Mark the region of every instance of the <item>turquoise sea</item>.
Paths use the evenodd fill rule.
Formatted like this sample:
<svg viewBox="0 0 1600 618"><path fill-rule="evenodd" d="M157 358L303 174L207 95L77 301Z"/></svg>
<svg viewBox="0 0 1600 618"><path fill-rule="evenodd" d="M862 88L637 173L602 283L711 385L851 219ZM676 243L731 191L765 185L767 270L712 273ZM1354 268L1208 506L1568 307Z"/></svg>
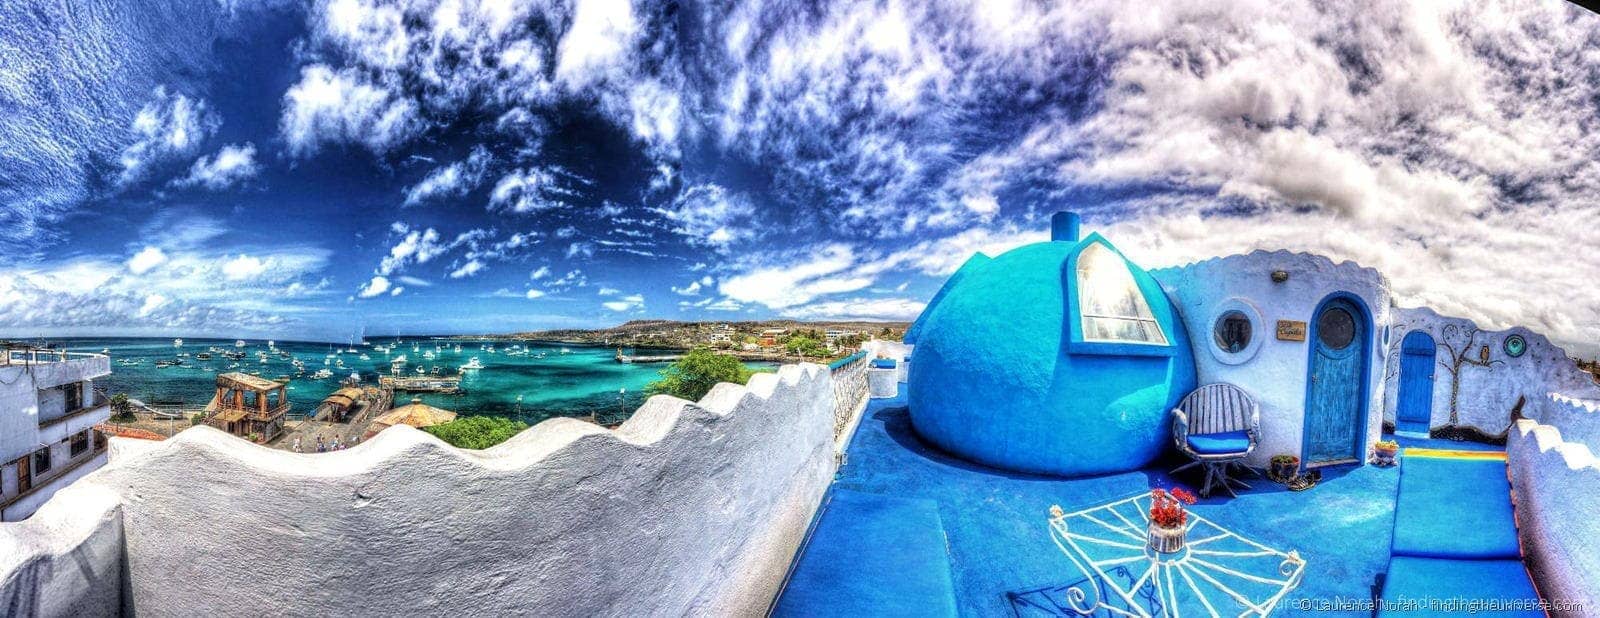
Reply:
<svg viewBox="0 0 1600 618"><path fill-rule="evenodd" d="M495 341L493 353L481 339L371 338L366 343L336 346L326 343L247 341L239 347L234 340L186 339L178 346L173 339L127 338L71 338L51 340L50 344L77 352L110 352L113 375L97 381L97 386L151 404L203 407L213 395L216 374L234 371L253 373L273 380L291 376L288 390L293 413L309 413L339 386L339 381L357 373L364 384L375 384L378 376L390 374L391 360L404 354L406 375L414 375L418 366L452 376L475 356L485 368L462 372L462 394L397 394L397 401L419 396L425 403L464 414L513 416L531 424L553 416L593 417L602 424L624 421L645 400L644 389L666 364L624 364L614 361L616 349L526 341ZM244 352L244 359L230 360L216 351ZM182 366L157 367L157 361L183 360ZM319 369L328 369L333 376L320 379L313 377ZM304 374L296 378L295 358L303 364ZM752 368L771 368L773 363L751 363ZM211 359L198 359L200 353L210 353Z"/></svg>

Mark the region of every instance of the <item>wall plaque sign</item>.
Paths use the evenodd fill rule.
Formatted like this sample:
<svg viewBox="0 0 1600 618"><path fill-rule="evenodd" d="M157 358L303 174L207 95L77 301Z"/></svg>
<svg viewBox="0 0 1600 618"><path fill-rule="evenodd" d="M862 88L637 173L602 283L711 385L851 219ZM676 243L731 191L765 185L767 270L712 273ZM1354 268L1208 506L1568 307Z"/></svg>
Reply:
<svg viewBox="0 0 1600 618"><path fill-rule="evenodd" d="M1276 323L1276 339L1286 341L1295 341L1302 342L1306 340L1307 332L1307 322L1302 321L1284 320L1278 320Z"/></svg>

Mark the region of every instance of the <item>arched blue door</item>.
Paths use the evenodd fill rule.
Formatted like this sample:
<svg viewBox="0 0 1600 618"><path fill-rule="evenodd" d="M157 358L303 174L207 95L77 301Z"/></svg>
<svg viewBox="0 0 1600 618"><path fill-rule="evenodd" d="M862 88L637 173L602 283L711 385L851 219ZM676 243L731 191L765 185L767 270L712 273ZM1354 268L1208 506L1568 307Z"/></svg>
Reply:
<svg viewBox="0 0 1600 618"><path fill-rule="evenodd" d="M1304 453L1302 458L1307 464L1328 463L1360 459L1365 407L1365 384L1370 330L1365 312L1349 299L1338 297L1324 302L1312 321L1310 337L1309 381L1305 422Z"/></svg>
<svg viewBox="0 0 1600 618"><path fill-rule="evenodd" d="M1436 347L1434 339L1423 331L1412 331L1406 335L1402 342L1400 359L1399 388L1396 417L1398 430L1406 431L1427 432L1430 425L1432 409L1432 399L1436 367Z"/></svg>

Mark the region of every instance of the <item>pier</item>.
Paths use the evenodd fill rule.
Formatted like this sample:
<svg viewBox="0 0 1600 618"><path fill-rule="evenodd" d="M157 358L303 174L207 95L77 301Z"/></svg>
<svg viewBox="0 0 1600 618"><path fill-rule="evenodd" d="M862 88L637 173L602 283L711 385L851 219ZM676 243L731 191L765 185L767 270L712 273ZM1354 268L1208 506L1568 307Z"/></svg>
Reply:
<svg viewBox="0 0 1600 618"><path fill-rule="evenodd" d="M628 364L674 362L684 357L684 354L660 355L654 355L650 356L638 355L631 356L623 354L622 350L618 349L614 359L619 363Z"/></svg>
<svg viewBox="0 0 1600 618"><path fill-rule="evenodd" d="M384 387L395 391L455 394L461 392L460 384L461 376L421 376L415 377L385 376L380 378L380 385Z"/></svg>

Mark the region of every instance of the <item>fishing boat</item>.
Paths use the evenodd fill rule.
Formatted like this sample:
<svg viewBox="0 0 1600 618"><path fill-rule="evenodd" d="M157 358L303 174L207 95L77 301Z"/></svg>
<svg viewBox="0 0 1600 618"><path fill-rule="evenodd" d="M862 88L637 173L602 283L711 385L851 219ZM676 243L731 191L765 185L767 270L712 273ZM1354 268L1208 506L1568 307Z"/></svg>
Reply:
<svg viewBox="0 0 1600 618"><path fill-rule="evenodd" d="M334 373L330 370L325 368L318 370L311 375L311 379L318 379L318 380L331 378Z"/></svg>
<svg viewBox="0 0 1600 618"><path fill-rule="evenodd" d="M473 357L466 363L458 368L463 371L484 369L484 366L478 357Z"/></svg>

